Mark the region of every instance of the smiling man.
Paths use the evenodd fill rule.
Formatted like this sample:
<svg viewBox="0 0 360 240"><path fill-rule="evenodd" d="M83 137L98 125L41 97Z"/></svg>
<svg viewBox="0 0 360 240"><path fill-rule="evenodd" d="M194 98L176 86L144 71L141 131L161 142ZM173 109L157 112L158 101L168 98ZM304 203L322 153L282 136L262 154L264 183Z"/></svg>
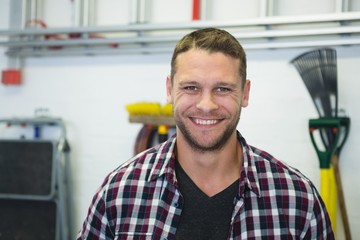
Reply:
<svg viewBox="0 0 360 240"><path fill-rule="evenodd" d="M242 107L248 106L250 87L250 81L246 79L246 58L244 50L236 39L226 31L213 28L196 30L183 37L175 47L171 63L171 72L166 82L167 100L172 103L176 125L176 134L165 142L141 153L131 159L109 174L95 195L82 228L77 239L207 239L335 239L326 209L312 182L295 169L278 160L266 152L249 145L237 129Z"/></svg>

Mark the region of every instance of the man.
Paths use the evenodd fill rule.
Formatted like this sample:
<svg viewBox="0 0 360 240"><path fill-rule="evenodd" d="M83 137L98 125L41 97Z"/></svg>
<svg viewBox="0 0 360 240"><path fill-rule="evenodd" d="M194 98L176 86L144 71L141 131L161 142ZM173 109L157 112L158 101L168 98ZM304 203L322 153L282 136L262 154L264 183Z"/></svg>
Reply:
<svg viewBox="0 0 360 240"><path fill-rule="evenodd" d="M177 133L167 141L134 157L108 175L94 197L78 239L250 239L334 239L329 218L324 205L314 185L298 171L277 160L269 154L247 144L242 135L236 130L240 117L241 109L248 105L250 86L250 81L246 79L246 57L243 49L236 39L227 32L219 29L209 28L195 31L187 35L176 45L171 62L171 73L166 82L168 103L172 103Z"/></svg>

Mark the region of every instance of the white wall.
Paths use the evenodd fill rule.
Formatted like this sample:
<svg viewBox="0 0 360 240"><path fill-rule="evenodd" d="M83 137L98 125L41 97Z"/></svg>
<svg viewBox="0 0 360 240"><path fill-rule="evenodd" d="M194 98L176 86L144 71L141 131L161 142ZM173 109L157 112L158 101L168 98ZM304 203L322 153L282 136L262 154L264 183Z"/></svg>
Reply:
<svg viewBox="0 0 360 240"><path fill-rule="evenodd" d="M31 58L26 59L23 74L24 83L20 86L8 86L0 85L0 118L19 117L32 117L36 108L48 108L52 116L63 118L66 123L69 141L72 149L71 156L75 209L74 215L75 229L79 229L85 216L93 194L108 172L132 156L134 142L141 125L128 123L128 116L124 106L129 103L144 101L165 103L165 79L170 69L170 53L166 54L83 57ZM299 75L289 61L307 49L299 49L257 50L248 51L248 77L252 80L250 104L243 112L239 128L249 143L268 151L277 157L299 169L319 187L319 168L318 161L307 131L307 126L309 118L318 118L310 97ZM360 143L360 114L358 106L360 83L358 75L360 63L360 45L350 47L337 47L338 59L338 68L339 102L341 107L346 109L352 121L350 135L340 157L340 164L347 207L353 236L360 236L360 193L357 189L360 182L358 175L360 171L359 151L357 147ZM159 22L169 18L173 9L165 7L164 2L152 0L157 13L154 21ZM116 16L122 12L105 5L112 1L108 0L100 9L111 11L108 15L101 13L100 17L102 22L109 23L112 15L118 21L126 21ZM7 28L8 0L0 0L0 29ZM5 49L0 48L0 67L6 69ZM179 21L187 21L191 15L186 12L176 15ZM338 239L343 239L341 221L338 221ZM224 9L214 15L220 19L221 14L228 17ZM128 1L124 1L123 11L129 11ZM176 1L183 6L190 6L189 2ZM70 11L68 5L58 5L57 8L64 6L64 11ZM46 14L50 22L59 21ZM164 12L165 18L161 18L160 12ZM6 130L0 128L0 135ZM65 20L69 25L72 21Z"/></svg>

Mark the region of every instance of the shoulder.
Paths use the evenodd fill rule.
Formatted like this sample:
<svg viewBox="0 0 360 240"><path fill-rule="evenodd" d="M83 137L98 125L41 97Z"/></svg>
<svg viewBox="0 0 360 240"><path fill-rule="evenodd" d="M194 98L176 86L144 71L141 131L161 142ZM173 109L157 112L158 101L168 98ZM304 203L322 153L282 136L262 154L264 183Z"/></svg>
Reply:
<svg viewBox="0 0 360 240"><path fill-rule="evenodd" d="M250 182L250 185L254 188L258 188L259 191L267 191L265 194L269 194L268 191L275 192L280 195L294 195L306 197L310 200L314 199L314 194L318 194L314 184L303 174L297 169L276 158L268 152L248 144L243 136L238 132L238 138L244 149L244 170L246 176Z"/></svg>
<svg viewBox="0 0 360 240"><path fill-rule="evenodd" d="M291 229L295 229L295 235L303 236L305 239L309 239L313 236L329 236L331 240L332 233L330 221L324 204L317 190L312 182L303 174L297 169L276 158L267 152L247 144L242 137L241 142L244 148L244 172L243 170L244 179L250 183L248 185L251 191L249 195L251 203L255 202L262 210L270 209L273 214L278 214L279 219Z"/></svg>
<svg viewBox="0 0 360 240"><path fill-rule="evenodd" d="M272 190L285 195L294 196L300 196L310 201L315 200L316 196L313 196L318 194L313 182L297 169L278 159L273 156L267 152L252 146L249 146L252 163L255 166L260 186L260 189L272 189Z"/></svg>
<svg viewBox="0 0 360 240"><path fill-rule="evenodd" d="M158 177L162 174L166 172L172 172L172 168L173 150L175 143L175 138L173 137L167 141L142 152L133 157L108 174L105 179L101 187L105 191L113 191L110 189L118 188L122 188L126 186L137 185L142 184L139 182L147 182Z"/></svg>
<svg viewBox="0 0 360 240"><path fill-rule="evenodd" d="M295 224L297 229L307 229L312 219L321 218L326 215L326 210L319 193L310 179L309 179L298 170L277 159L267 152L251 147L253 165L256 172L256 177L253 178L258 182L259 195L262 197L258 200L267 203L271 203L271 206L275 206L282 214L282 216L289 219L296 216L299 221ZM327 217L323 220L327 222Z"/></svg>

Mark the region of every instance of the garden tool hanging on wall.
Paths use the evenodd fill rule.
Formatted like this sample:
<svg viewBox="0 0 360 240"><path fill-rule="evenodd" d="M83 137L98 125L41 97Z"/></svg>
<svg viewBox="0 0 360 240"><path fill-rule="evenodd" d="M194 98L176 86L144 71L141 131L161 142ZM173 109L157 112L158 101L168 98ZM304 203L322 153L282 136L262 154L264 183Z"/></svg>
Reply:
<svg viewBox="0 0 360 240"><path fill-rule="evenodd" d="M338 116L337 72L337 63L336 50L329 48L318 49L304 53L293 59L291 62L297 69L310 94L315 105L320 118L309 120L309 133L320 162L320 175L321 179L320 192L328 211L334 231L336 231L336 219L337 201L338 199L344 228L345 236L347 240L351 239L350 229L347 214L344 195L342 187L338 161L338 157L343 146L348 136L350 124L350 118Z"/></svg>

